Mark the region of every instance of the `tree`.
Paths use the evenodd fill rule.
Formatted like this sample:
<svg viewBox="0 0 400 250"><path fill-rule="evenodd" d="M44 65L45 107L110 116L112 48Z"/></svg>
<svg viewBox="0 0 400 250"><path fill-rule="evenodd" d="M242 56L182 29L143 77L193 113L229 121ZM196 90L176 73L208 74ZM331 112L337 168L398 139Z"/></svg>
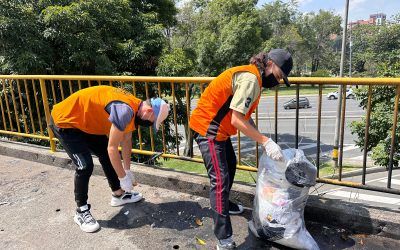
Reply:
<svg viewBox="0 0 400 250"><path fill-rule="evenodd" d="M0 2L0 74L44 74L121 75L154 75L158 60L166 43L164 30L175 24L176 9L173 0L84 0L9 0ZM169 128L170 124L165 124L167 145L170 149L175 145L175 141ZM144 88L138 85L138 96L145 99ZM16 81L7 81L6 88L16 87ZM161 151L160 143L156 143L156 150ZM148 136L143 136L143 141L148 142ZM8 93L0 93L2 98ZM133 86L124 86L131 90ZM139 142L134 138L137 147ZM145 135L148 131L143 129ZM31 92L30 95L38 95Z"/></svg>
<svg viewBox="0 0 400 250"><path fill-rule="evenodd" d="M333 12L320 10L318 14L313 13L313 12L305 14L299 17L298 24L298 29L300 34L303 39L305 47L310 54L311 64L311 72L317 71L320 67L325 68L331 67L330 62L332 62L332 58L335 53L334 49L334 38L333 40L335 34L340 34L340 29L341 18L339 15L335 15ZM329 65L324 65L323 66L324 62L328 62L328 64Z"/></svg>
<svg viewBox="0 0 400 250"><path fill-rule="evenodd" d="M183 49L177 48L168 53L164 54L160 59L159 64L157 68L157 74L165 76L190 76L193 71L194 67L194 63L192 57L191 59L189 54L188 56ZM174 88L175 95L177 104L176 105L176 112L180 114L177 118L177 123L183 125L185 130L185 135L186 141L184 153L185 156L192 156L193 152L193 140L190 135L190 129L187 122L190 119L187 115L187 108L186 89L180 84L176 84ZM193 99L195 90L199 91L194 84L189 84L188 89L189 100ZM167 95L172 96L172 90L171 86L167 85L161 90Z"/></svg>
<svg viewBox="0 0 400 250"><path fill-rule="evenodd" d="M201 75L216 76L227 68L238 65L246 64L252 55L259 52L261 44L261 30L258 26L258 16L255 7L255 1L251 0L216 0L210 2L198 11L198 15L196 28L194 32L194 49L197 59L197 70Z"/></svg>
<svg viewBox="0 0 400 250"><path fill-rule="evenodd" d="M371 98L372 97L369 140L367 146L367 151L372 151L372 158L375 164L388 167L391 137L391 133L393 121L393 115L394 103L396 91L395 87L387 86L382 87L374 87ZM367 44L362 48L370 54L366 63L374 66L374 70L370 73L382 77L399 77L400 67L400 23L382 26L372 29L376 32L366 32L364 38L372 42ZM364 139L365 117L360 121L356 121L352 122L351 127L352 133L358 136L356 144L362 148L364 144ZM394 166L399 166L400 158L400 150L398 140L400 136L400 119L398 120L395 136L394 160L393 160ZM367 89L363 88L358 90L357 95L360 102L360 106L366 109L367 105L368 95Z"/></svg>
<svg viewBox="0 0 400 250"><path fill-rule="evenodd" d="M54 1L46 0L38 1L30 0L20 1L13 0L0 2L0 55L3 59L2 72L23 74L38 73L61 74L113 74L154 75L157 59L160 55L165 44L164 29L174 25L176 11L173 0L150 0L144 1L122 0L88 0L84 1L72 0L64 0Z"/></svg>
<svg viewBox="0 0 400 250"><path fill-rule="evenodd" d="M209 1L193 0L185 3L182 7L177 17L177 25L168 32L170 39L168 49L165 50L159 62L157 69L157 75L178 76L186 76L197 75L216 76L227 68L238 65L247 64L251 56L257 52L260 48L261 42L260 29L257 25L258 21L258 16L255 7L255 1L251 0L236 0L232 1L224 0ZM177 99L177 110L180 114L178 122L185 127L185 134L186 142L184 155L189 156L192 154L192 145L193 141L190 137L190 130L186 123L188 119L186 109L186 93L185 88L180 88L176 85L175 92ZM200 90L193 84L189 84L188 94L191 100ZM168 86L164 91L170 96L171 90Z"/></svg>

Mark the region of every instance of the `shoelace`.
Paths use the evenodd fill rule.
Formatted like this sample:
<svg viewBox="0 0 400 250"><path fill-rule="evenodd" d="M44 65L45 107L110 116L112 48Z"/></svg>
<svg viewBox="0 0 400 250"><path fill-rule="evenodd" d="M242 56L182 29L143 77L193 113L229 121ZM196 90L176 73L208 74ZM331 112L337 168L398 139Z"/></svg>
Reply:
<svg viewBox="0 0 400 250"><path fill-rule="evenodd" d="M90 223L94 222L94 219L91 214L90 211L87 211L83 213L83 216L82 216L85 223Z"/></svg>

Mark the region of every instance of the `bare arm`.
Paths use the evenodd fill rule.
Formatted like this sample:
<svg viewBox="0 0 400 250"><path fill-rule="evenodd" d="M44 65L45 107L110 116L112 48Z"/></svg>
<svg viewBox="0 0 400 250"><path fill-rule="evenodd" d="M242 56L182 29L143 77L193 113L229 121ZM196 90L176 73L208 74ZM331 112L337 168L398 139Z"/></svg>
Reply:
<svg viewBox="0 0 400 250"><path fill-rule="evenodd" d="M131 157L132 143L132 132L127 132L129 133L125 133L124 136L123 140L121 143L122 151L123 167L125 170L129 170L130 168Z"/></svg>
<svg viewBox="0 0 400 250"><path fill-rule="evenodd" d="M249 121L245 120L245 116L241 113L237 111L233 110L231 124L246 135L255 141L261 144L265 143L269 138L263 135L254 127L252 125Z"/></svg>
<svg viewBox="0 0 400 250"><path fill-rule="evenodd" d="M118 148L120 144L124 139L124 133L117 128L113 123L110 130L108 146L108 148L107 148L110 160L114 169L116 172L119 178L123 178L126 175L122 164L120 155L118 149Z"/></svg>

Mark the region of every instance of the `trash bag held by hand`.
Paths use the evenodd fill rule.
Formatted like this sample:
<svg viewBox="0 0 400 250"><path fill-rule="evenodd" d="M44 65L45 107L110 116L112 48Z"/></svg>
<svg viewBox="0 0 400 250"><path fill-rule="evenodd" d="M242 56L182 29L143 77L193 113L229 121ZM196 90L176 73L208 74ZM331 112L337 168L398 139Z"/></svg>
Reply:
<svg viewBox="0 0 400 250"><path fill-rule="evenodd" d="M294 149L287 149L282 151L285 161L274 161L264 153L261 157L259 163L256 191L254 202L253 217L249 223L249 227L253 234L260 238L293 248L300 249L309 249L316 250L320 248L305 227L304 218L304 210L308 197L309 187L315 185L317 172L316 167L307 160L302 150Z"/></svg>

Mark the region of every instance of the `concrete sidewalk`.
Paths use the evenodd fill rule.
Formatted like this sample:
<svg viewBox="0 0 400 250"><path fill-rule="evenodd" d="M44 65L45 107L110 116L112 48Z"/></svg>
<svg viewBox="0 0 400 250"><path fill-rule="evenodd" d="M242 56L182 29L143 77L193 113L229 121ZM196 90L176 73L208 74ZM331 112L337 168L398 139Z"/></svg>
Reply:
<svg viewBox="0 0 400 250"><path fill-rule="evenodd" d="M16 143L0 142L0 155L0 208L1 220L0 229L0 249L19 248L103 248L166 249L214 249L216 243L213 235L211 214L207 197L208 191L208 180L204 177L147 167L134 167L141 183L138 190L144 194L145 200L139 203L117 208L109 207L110 191L99 167L95 167L95 174L91 179L89 199L93 207L93 214L103 228L95 234L82 233L72 219L75 207L73 199L73 172L71 163L64 152L52 153L46 148ZM400 226L398 213L344 202L339 200L311 196L306 209L307 227L322 249L400 249L400 242L396 240ZM266 243L256 239L248 233L247 222L251 217L251 210L247 209L243 216L232 216L235 237L240 249L285 249L279 246ZM246 185L234 184L233 199L240 200L246 207L251 207L254 188ZM203 226L198 226L195 222L196 218L203 220ZM204 240L207 245L200 245L196 238Z"/></svg>
<svg viewBox="0 0 400 250"><path fill-rule="evenodd" d="M96 233L90 234L81 232L78 226L72 221L75 205L73 199L73 171L0 155L0 191L1 195L0 208L1 217L0 232L0 249L82 249L86 248L105 249L214 249L216 242L213 236L211 214L206 198L160 188L156 188L146 185L141 185L136 189L144 194L145 199L139 203L126 205L122 207L112 207L108 204L111 197L107 182L103 176L92 176L90 184L89 200L92 205L92 213L99 222L102 228ZM318 223L307 223L307 227L322 249L400 249L400 243L394 240L372 235L352 234L346 230L323 225ZM250 235L247 229L247 222L251 216L251 211L247 209L243 216L232 216L235 238L238 244L238 249L287 249L279 245L262 242ZM200 219L204 225L200 226L195 223L196 219ZM197 239L204 240L204 246Z"/></svg>

